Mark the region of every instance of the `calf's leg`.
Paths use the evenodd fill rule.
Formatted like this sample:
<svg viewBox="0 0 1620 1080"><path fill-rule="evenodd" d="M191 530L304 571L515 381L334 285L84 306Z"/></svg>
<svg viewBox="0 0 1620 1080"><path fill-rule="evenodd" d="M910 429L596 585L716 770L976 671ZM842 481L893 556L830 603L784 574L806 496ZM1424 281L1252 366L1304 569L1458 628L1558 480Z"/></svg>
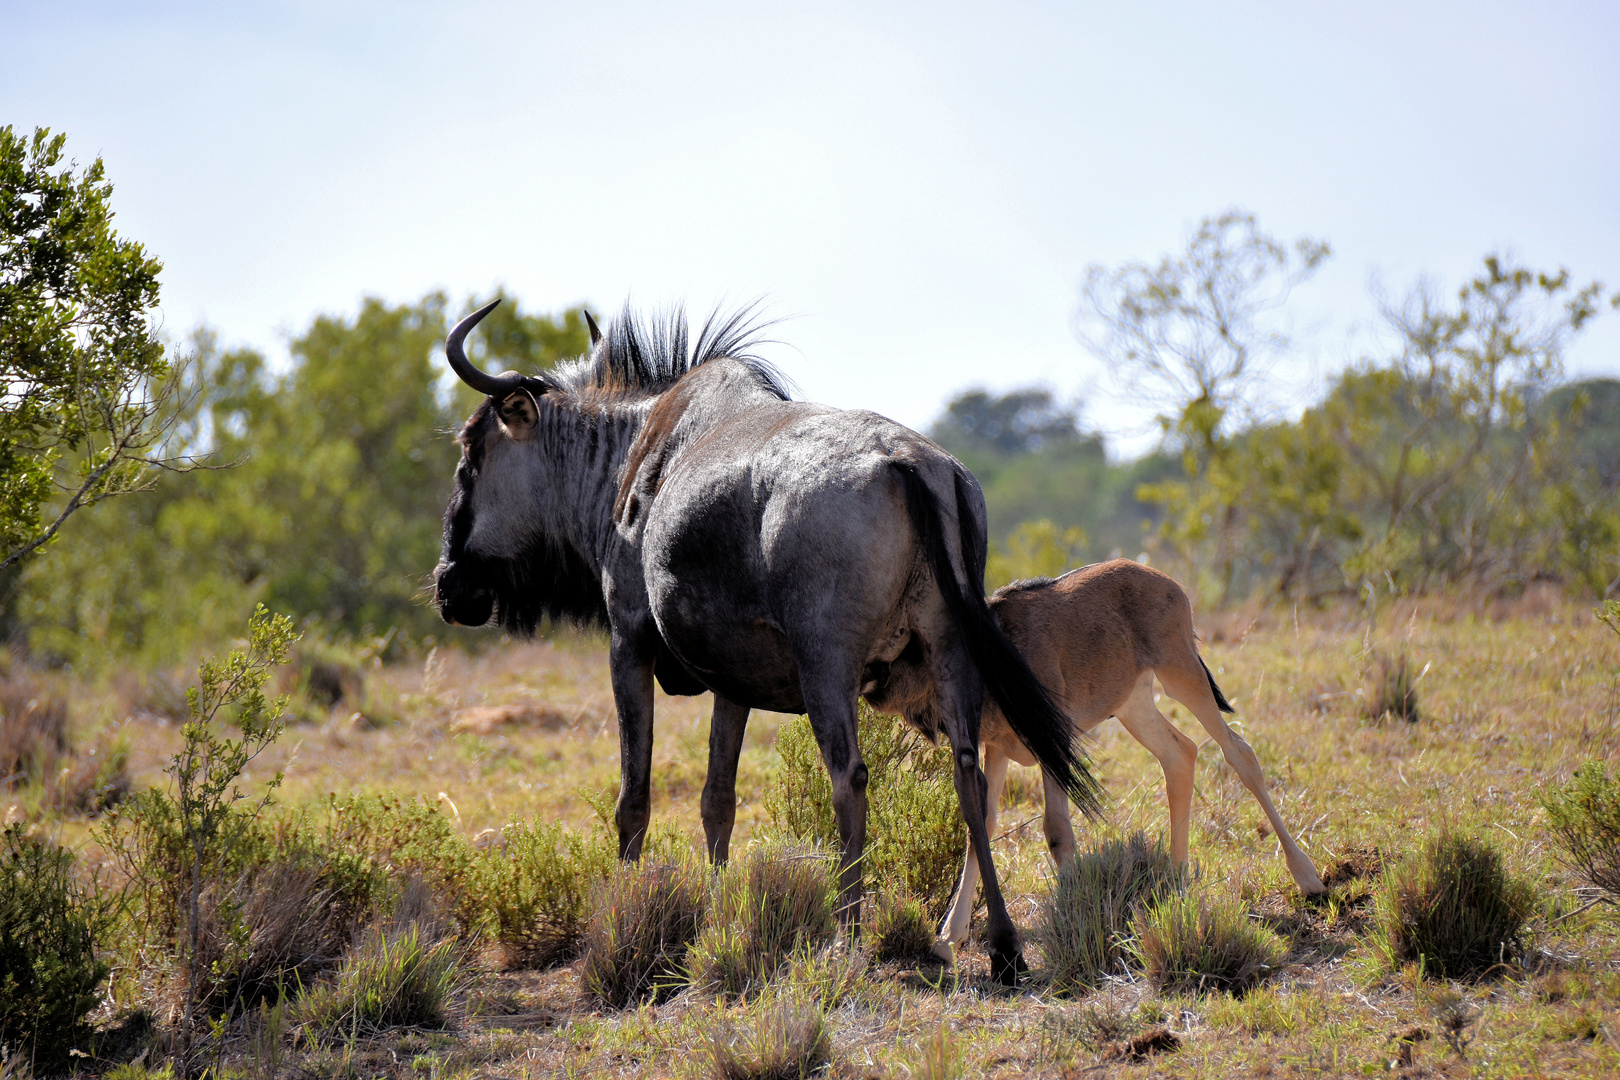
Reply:
<svg viewBox="0 0 1620 1080"><path fill-rule="evenodd" d="M1172 858L1180 865L1185 865L1188 859L1190 816L1197 748L1195 744L1164 717L1157 708L1152 693L1153 671L1144 670L1126 703L1116 714L1123 727L1158 760L1164 773L1170 824Z"/></svg>
<svg viewBox="0 0 1620 1080"><path fill-rule="evenodd" d="M1278 839L1291 875L1303 893L1318 894L1326 891L1311 861L1295 842L1269 796L1262 770L1250 745L1228 726L1222 717L1209 684L1209 678L1200 663L1194 670L1184 665L1159 668L1158 675L1168 693L1191 710L1204 728L1221 749L1227 761L1259 803Z"/></svg>

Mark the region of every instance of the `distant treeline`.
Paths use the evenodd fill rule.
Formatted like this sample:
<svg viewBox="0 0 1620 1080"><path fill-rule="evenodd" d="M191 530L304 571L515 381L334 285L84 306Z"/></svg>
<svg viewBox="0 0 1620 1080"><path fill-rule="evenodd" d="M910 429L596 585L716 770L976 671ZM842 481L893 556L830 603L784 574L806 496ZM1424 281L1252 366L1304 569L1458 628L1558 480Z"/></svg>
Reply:
<svg viewBox="0 0 1620 1080"><path fill-rule="evenodd" d="M1378 594L1462 585L1509 592L1537 579L1557 582L1584 596L1613 594L1620 569L1620 380L1599 378L1541 389L1508 421L1488 425L1460 410L1436 408L1434 392L1386 368L1346 371L1298 421L1261 424L1240 431L1220 445L1211 464L1192 446L1178 453L1173 444L1132 461L1109 462L1102 436L1083 429L1076 409L1059 406L1048 391L1034 387L997 397L979 389L958 396L928 433L972 468L984 489L992 534L990 585L1144 551L1215 601L1262 593L1309 599L1360 592L1371 582Z"/></svg>
<svg viewBox="0 0 1620 1080"><path fill-rule="evenodd" d="M1164 448L1132 462L1109 462L1101 436L1083 429L1078 415L1038 388L997 397L978 390L959 395L929 432L971 468L986 491L992 539L991 584L1143 550L1213 601L1262 592L1294 598L1470 584L1501 591L1548 579L1590 596L1614 589L1620 569L1620 380L1575 382L1459 375L1454 368L1368 363L1349 370L1299 420L1252 425L1212 439L1188 436L1185 419L1167 423ZM153 489L103 503L68 520L57 542L2 581L4 635L44 660L91 665L110 655L170 662L234 636L256 601L304 620L324 634L398 642L489 641L490 633L447 627L425 601L423 587L439 551L440 519L458 454L451 436L478 401L447 375L441 358L450 305L435 293L407 306L368 300L352 318L320 317L292 342L290 369L273 373L253 350L222 351L206 332L176 351L183 409L170 452L203 455L215 468L159 476ZM587 348L580 311L539 317L510 302L497 309L473 341L485 368L540 370Z"/></svg>

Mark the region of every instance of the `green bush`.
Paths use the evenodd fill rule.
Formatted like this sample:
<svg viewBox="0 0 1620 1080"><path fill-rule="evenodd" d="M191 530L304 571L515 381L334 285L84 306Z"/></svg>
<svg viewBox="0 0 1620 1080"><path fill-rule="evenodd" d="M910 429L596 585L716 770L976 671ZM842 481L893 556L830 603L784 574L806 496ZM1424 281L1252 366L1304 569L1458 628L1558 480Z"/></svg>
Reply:
<svg viewBox="0 0 1620 1080"><path fill-rule="evenodd" d="M1176 892L1183 876L1161 843L1138 832L1124 839L1111 840L1096 850L1080 854L1057 872L1051 891L1040 905L1036 931L1054 987L1061 992L1079 991L1095 985L1099 979L1112 973L1127 955L1133 921L1143 908Z"/></svg>
<svg viewBox="0 0 1620 1080"><path fill-rule="evenodd" d="M1152 984L1161 992L1223 990L1237 995L1245 992L1274 973L1286 957L1287 947L1274 932L1248 917L1241 904L1231 898L1212 896L1200 890L1189 890L1147 906L1134 921L1136 939L1128 946Z"/></svg>
<svg viewBox="0 0 1620 1080"><path fill-rule="evenodd" d="M951 904L966 852L966 834L953 781L954 763L948 746L931 744L902 720L880 715L863 701L859 703L859 740L868 775L868 825L864 867L866 880L896 886L926 904L931 919L941 918ZM783 837L837 851L840 843L832 806L831 785L807 717L800 717L781 726L776 745L781 761L766 787L763 802L775 832Z"/></svg>
<svg viewBox="0 0 1620 1080"><path fill-rule="evenodd" d="M687 953L702 929L707 903L706 871L691 862L651 864L645 863L619 867L593 894L594 913L585 937L582 978L586 991L598 1001L613 1008L624 1008L648 998L656 1000L685 985Z"/></svg>
<svg viewBox="0 0 1620 1080"><path fill-rule="evenodd" d="M1375 904L1379 949L1391 970L1409 962L1420 962L1428 974L1445 978L1463 978L1481 975L1516 951L1523 925L1536 905L1533 886L1510 875L1497 848L1484 839L1441 829L1418 850L1385 872Z"/></svg>
<svg viewBox="0 0 1620 1080"><path fill-rule="evenodd" d="M114 910L113 900L83 886L73 875L73 853L24 833L22 825L11 825L0 834L0 1046L21 1049L39 1065L54 1065L64 1060L75 1042L90 1034L83 1020L99 1003L101 985L110 968L95 955L99 937L107 930Z"/></svg>
<svg viewBox="0 0 1620 1080"><path fill-rule="evenodd" d="M716 879L708 923L691 950L689 967L693 984L724 994L744 994L764 986L795 952L812 950L832 939L835 930L836 864L824 852L773 845L754 849L725 868Z"/></svg>
<svg viewBox="0 0 1620 1080"><path fill-rule="evenodd" d="M397 882L414 876L426 883L438 908L450 917L460 935L477 936L485 930L490 914L482 881L482 855L435 802L391 796L355 794L329 799L320 816L304 826L317 835L320 849L367 865Z"/></svg>
<svg viewBox="0 0 1620 1080"><path fill-rule="evenodd" d="M822 1071L831 1061L831 1037L823 1010L809 1004L784 999L758 1007L741 1023L717 1022L708 1032L708 1049L712 1075L718 1080L802 1080Z"/></svg>
<svg viewBox="0 0 1620 1080"><path fill-rule="evenodd" d="M614 846L605 834L584 835L555 824L534 825L512 824L504 829L505 849L487 851L478 865L477 884L490 917L492 932L504 950L509 965L544 969L572 959L579 951L590 916L591 890L612 875L616 861Z"/></svg>
<svg viewBox="0 0 1620 1080"><path fill-rule="evenodd" d="M932 959L935 934L934 923L926 906L914 897L894 889L882 889L868 896L863 912L863 934L870 943L878 960L888 961Z"/></svg>
<svg viewBox="0 0 1620 1080"><path fill-rule="evenodd" d="M1620 781L1610 778L1602 762L1588 761L1578 770L1567 785L1546 790L1540 797L1553 831L1563 848L1563 861L1589 883L1603 890L1611 902L1620 901Z"/></svg>

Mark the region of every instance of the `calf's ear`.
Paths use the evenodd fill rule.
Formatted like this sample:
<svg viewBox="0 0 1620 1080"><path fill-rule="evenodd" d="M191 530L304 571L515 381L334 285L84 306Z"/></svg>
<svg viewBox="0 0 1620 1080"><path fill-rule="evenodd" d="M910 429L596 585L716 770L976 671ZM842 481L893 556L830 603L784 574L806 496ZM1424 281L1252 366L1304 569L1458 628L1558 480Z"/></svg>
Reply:
<svg viewBox="0 0 1620 1080"><path fill-rule="evenodd" d="M502 428L509 437L519 441L528 439L533 433L538 417L538 408L535 399L527 389L519 389L502 400L499 406L498 413Z"/></svg>

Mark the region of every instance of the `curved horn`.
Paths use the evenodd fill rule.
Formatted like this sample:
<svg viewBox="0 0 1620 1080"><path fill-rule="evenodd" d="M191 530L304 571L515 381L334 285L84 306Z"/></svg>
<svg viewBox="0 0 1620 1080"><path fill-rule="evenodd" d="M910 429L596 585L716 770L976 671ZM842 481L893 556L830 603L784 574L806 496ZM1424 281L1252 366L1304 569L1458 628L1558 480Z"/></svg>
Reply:
<svg viewBox="0 0 1620 1080"><path fill-rule="evenodd" d="M600 342L602 335L597 324L588 311L584 309L583 314L589 330L591 344L593 347Z"/></svg>
<svg viewBox="0 0 1620 1080"><path fill-rule="evenodd" d="M480 370L469 361L463 349L463 343L469 332L500 303L498 299L462 319L448 335L445 346L447 358L453 370L462 381L479 392L492 396L502 397L515 391L523 384L523 377L514 371L498 376L492 376Z"/></svg>

